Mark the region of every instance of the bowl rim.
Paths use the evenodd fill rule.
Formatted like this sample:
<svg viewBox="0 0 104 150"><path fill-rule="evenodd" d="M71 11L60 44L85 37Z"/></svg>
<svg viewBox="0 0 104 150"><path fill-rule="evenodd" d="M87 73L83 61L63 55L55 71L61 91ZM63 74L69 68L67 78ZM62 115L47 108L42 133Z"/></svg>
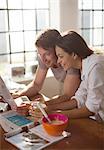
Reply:
<svg viewBox="0 0 104 150"><path fill-rule="evenodd" d="M55 125L62 125L68 122L68 120L69 120L67 115L59 113L52 113L47 115L50 117L51 116L55 116L53 115L57 116L61 116L65 117L65 121L62 122L64 123L54 124ZM50 124L44 116L43 115L42 122L43 123Z"/></svg>

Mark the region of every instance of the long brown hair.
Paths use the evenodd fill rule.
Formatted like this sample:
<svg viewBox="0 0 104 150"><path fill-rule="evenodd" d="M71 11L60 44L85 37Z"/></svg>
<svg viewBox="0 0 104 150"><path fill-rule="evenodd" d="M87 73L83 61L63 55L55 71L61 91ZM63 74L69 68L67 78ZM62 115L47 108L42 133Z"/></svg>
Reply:
<svg viewBox="0 0 104 150"><path fill-rule="evenodd" d="M77 33L73 31L69 31L68 34L67 34L63 36L59 36L57 39L56 45L63 49L64 51L70 54L73 53L77 54L79 57L83 59L92 54L93 54L93 52L88 46L83 38Z"/></svg>

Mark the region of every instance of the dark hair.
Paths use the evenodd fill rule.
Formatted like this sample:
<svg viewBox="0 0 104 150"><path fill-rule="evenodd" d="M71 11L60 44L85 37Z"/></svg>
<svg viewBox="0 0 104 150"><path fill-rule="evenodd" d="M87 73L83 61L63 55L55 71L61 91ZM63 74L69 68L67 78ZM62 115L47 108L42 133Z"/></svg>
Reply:
<svg viewBox="0 0 104 150"><path fill-rule="evenodd" d="M93 52L88 46L83 38L77 33L73 31L69 31L68 34L67 34L63 36L58 37L56 44L58 46L64 50L66 52L70 54L74 52L76 54L83 59L92 54L93 54Z"/></svg>
<svg viewBox="0 0 104 150"><path fill-rule="evenodd" d="M60 33L55 29L49 29L45 31L39 36L38 37L35 43L36 47L41 47L47 50L54 49L55 49L56 44L56 40L59 35L60 37Z"/></svg>

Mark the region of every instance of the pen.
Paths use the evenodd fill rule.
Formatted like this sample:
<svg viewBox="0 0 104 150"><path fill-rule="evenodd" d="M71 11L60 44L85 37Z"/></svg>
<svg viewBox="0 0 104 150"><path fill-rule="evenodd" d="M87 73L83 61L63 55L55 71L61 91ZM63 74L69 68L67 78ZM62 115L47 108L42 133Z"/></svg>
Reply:
<svg viewBox="0 0 104 150"><path fill-rule="evenodd" d="M40 102L37 102L37 106L45 117L48 121L50 124L51 122L51 121L47 114L43 108Z"/></svg>

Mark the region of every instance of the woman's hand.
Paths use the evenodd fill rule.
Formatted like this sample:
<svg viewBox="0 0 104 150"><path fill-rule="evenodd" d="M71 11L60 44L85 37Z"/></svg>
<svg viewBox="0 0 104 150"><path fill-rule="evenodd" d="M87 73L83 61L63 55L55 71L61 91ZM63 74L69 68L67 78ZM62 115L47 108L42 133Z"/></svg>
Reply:
<svg viewBox="0 0 104 150"><path fill-rule="evenodd" d="M54 106L59 104L70 100L70 97L66 95L59 95L61 96L58 95L53 97L51 97L53 98L47 101L45 101L45 104L48 106L54 105Z"/></svg>
<svg viewBox="0 0 104 150"><path fill-rule="evenodd" d="M35 102L32 102L30 108L29 109L29 113L33 118L34 116L35 122L40 122L43 116L43 115L39 108L37 108L37 101L33 101ZM45 110L46 105L44 104L42 104L42 106Z"/></svg>

